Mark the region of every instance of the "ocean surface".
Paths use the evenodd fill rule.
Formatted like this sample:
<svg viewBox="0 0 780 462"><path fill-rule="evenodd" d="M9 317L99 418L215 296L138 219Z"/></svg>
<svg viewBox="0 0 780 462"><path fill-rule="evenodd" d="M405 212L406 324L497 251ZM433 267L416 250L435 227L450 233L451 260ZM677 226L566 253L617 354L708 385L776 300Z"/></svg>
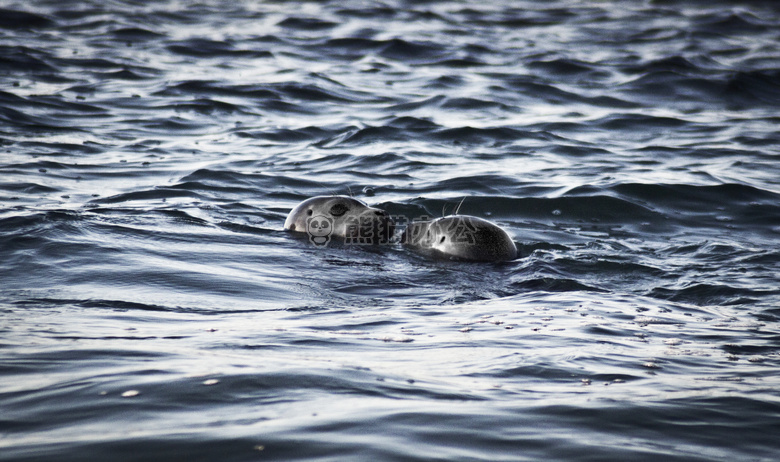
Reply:
<svg viewBox="0 0 780 462"><path fill-rule="evenodd" d="M780 455L780 8L772 1L282 1L0 0L0 461L643 461L776 461ZM319 246L281 229L288 212L306 197L347 194L400 218L438 217L458 211L497 222L515 239L521 257L506 263L470 263L426 258L396 244Z"/></svg>

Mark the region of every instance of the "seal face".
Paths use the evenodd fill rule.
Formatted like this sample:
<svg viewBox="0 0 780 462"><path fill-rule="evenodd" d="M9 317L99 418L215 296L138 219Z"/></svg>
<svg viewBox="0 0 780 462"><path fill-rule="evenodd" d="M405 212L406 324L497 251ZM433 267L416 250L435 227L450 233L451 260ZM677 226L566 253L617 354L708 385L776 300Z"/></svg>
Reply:
<svg viewBox="0 0 780 462"><path fill-rule="evenodd" d="M291 210L284 224L284 230L296 232L306 232L313 244L321 246L327 245L333 237L343 238L345 243L354 244L371 244L388 243L392 237L395 229L394 222L384 210L370 207L361 201L347 196L317 196L304 201Z"/></svg>
<svg viewBox="0 0 780 462"><path fill-rule="evenodd" d="M439 257L472 261L505 261L517 258L517 249L515 243L504 230L492 222L476 217L465 215L452 215L429 221L412 222L408 225L401 238L401 243L419 252Z"/></svg>

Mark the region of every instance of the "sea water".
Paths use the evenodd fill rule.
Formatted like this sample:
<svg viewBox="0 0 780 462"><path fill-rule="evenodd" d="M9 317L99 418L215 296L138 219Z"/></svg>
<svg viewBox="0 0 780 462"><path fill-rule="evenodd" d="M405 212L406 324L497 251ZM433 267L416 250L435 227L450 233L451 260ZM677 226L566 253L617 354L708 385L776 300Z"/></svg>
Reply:
<svg viewBox="0 0 780 462"><path fill-rule="evenodd" d="M256 461L777 460L780 446L780 7L763 1L480 1L108 1L7 0L0 3L0 461ZM394 244L317 246L282 229L288 211L305 198L331 194L350 195L405 219L464 213L496 222L516 240L521 256L510 263L480 263L434 260Z"/></svg>

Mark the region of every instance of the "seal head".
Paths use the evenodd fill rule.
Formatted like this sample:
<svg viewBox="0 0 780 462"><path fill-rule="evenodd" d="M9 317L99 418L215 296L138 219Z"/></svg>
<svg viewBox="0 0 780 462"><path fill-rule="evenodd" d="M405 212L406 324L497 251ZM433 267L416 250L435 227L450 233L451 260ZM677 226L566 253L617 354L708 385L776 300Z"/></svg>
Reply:
<svg viewBox="0 0 780 462"><path fill-rule="evenodd" d="M311 241L317 245L324 245L328 243L331 237L343 238L344 242L354 244L373 244L388 243L392 237L395 230L394 222L384 210L370 207L361 201L347 196L317 196L304 201L291 210L284 224L284 229L293 232L308 233Z"/></svg>
<svg viewBox="0 0 780 462"><path fill-rule="evenodd" d="M452 215L429 221L412 222L408 225L401 238L401 243L421 253L442 258L471 261L504 261L516 259L518 253L515 243L505 231L494 223L477 217L465 215Z"/></svg>

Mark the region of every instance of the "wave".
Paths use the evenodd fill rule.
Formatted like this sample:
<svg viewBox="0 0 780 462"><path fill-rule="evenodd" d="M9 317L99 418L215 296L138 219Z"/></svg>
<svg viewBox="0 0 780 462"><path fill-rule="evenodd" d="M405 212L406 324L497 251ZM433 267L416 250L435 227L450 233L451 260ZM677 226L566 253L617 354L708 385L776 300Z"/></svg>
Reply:
<svg viewBox="0 0 780 462"><path fill-rule="evenodd" d="M289 29L305 31L320 31L332 29L338 25L338 23L327 21L313 17L293 17L295 16L286 18L278 23L277 26Z"/></svg>
<svg viewBox="0 0 780 462"><path fill-rule="evenodd" d="M653 100L659 100L676 104L719 105L729 107L754 107L758 105L776 105L780 99L780 84L777 83L780 76L780 69L765 69L735 72L718 69L701 68L686 61L684 65L677 61L672 61L673 65L666 61L662 63L651 63L645 66L646 71L642 71L636 79L621 85L621 94L644 105ZM635 95L642 95L644 99L636 99Z"/></svg>
<svg viewBox="0 0 780 462"><path fill-rule="evenodd" d="M121 27L111 31L111 34L115 39L129 41L145 41L159 39L167 36L165 34L143 27Z"/></svg>
<svg viewBox="0 0 780 462"><path fill-rule="evenodd" d="M56 27L57 24L55 20L49 16L23 11L0 8L0 29L4 29L17 30L22 29L31 30L46 29Z"/></svg>
<svg viewBox="0 0 780 462"><path fill-rule="evenodd" d="M679 289L673 289L662 287L653 289L646 295L651 297L678 302L688 303L696 305L716 305L720 306L739 305L751 305L762 299L780 294L780 290L766 290L742 288L721 284L698 283Z"/></svg>
<svg viewBox="0 0 780 462"><path fill-rule="evenodd" d="M509 292L517 291L517 293L532 292L569 292L573 291L596 292L608 292L607 290L593 286L587 285L573 279L544 277L546 278L541 278L527 279L523 281L512 283L508 288Z"/></svg>
<svg viewBox="0 0 780 462"><path fill-rule="evenodd" d="M173 42L167 45L167 49L173 53L190 57L205 58L240 58L249 59L268 58L273 57L273 53L265 50L237 49L234 44L228 41L218 41L200 38L195 38L182 41Z"/></svg>
<svg viewBox="0 0 780 462"><path fill-rule="evenodd" d="M137 201L165 201L169 199L179 198L200 199L204 199L204 197L197 193L192 191L178 189L164 188L157 188L150 190L145 190L129 192L103 198L92 200L92 204L113 204Z"/></svg>

